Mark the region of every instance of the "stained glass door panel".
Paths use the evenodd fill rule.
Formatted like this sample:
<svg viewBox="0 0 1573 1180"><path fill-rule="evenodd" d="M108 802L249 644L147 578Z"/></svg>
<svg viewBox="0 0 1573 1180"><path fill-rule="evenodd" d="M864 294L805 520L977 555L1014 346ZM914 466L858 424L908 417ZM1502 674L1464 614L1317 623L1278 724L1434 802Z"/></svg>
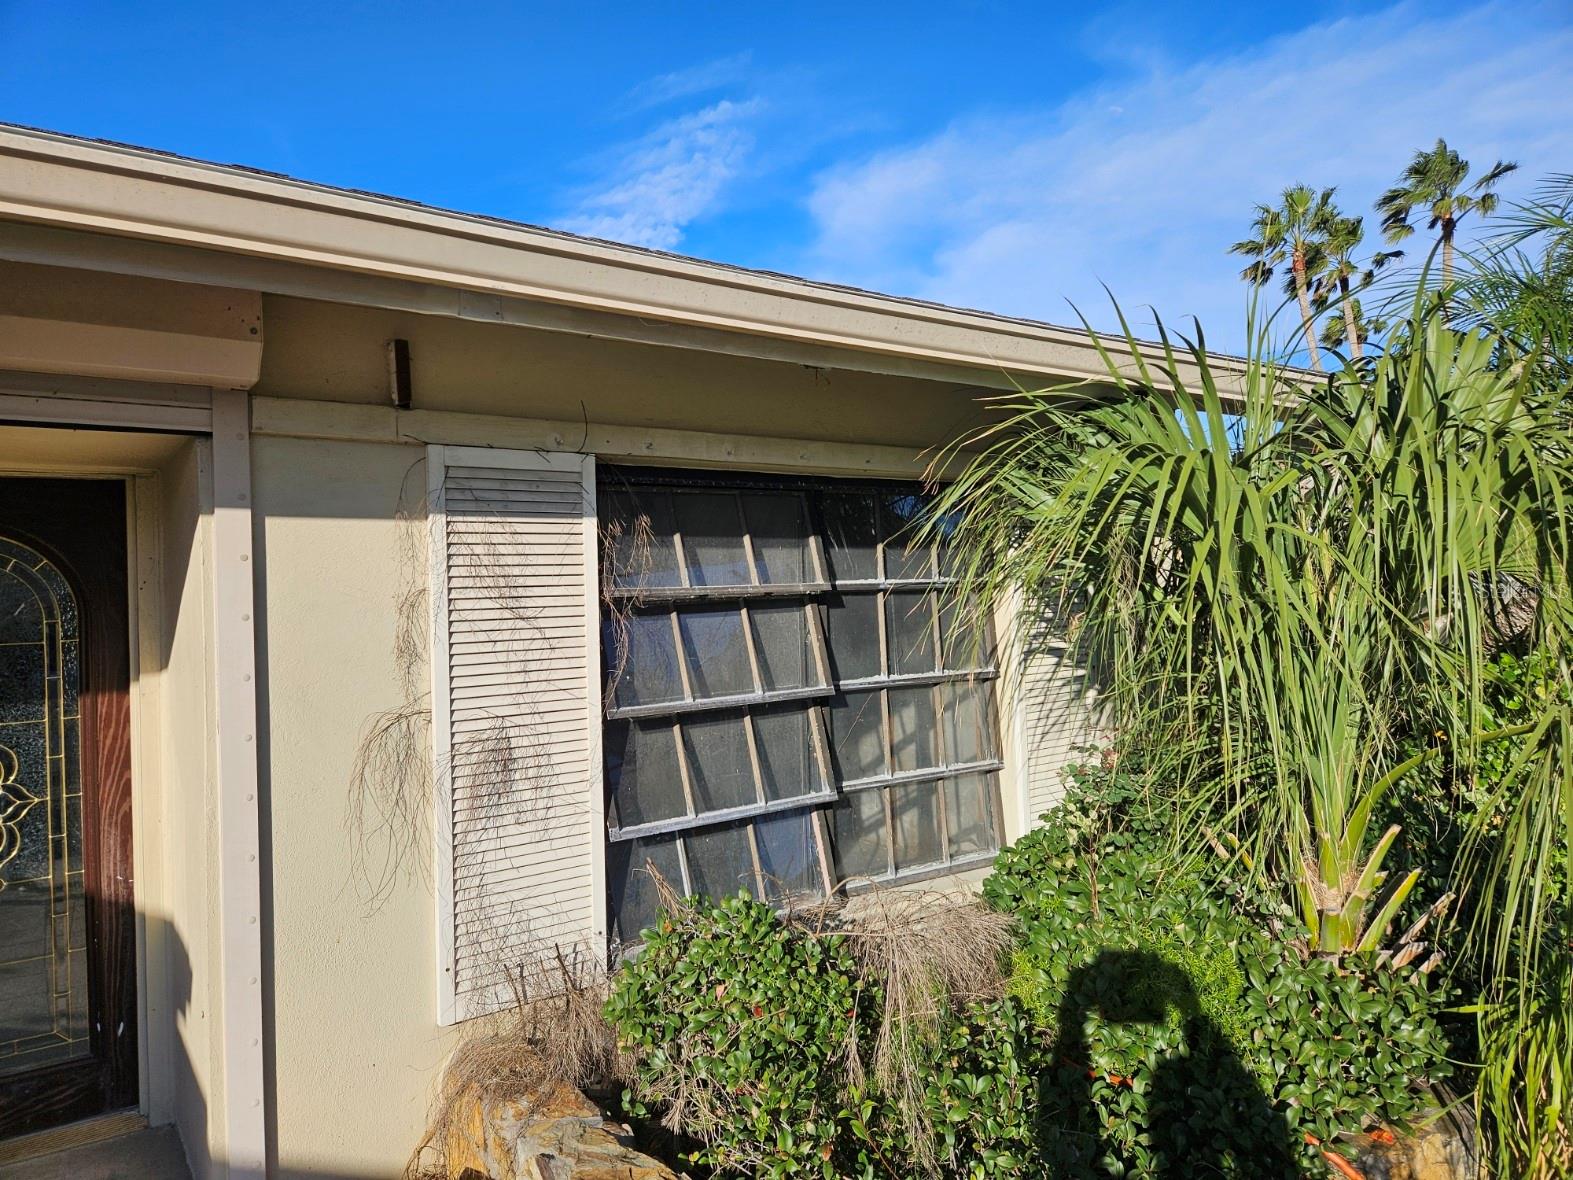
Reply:
<svg viewBox="0 0 1573 1180"><path fill-rule="evenodd" d="M0 1140L134 1105L137 1097L137 1021L129 757L129 621L126 562L126 499L121 480L0 478Z"/></svg>
<svg viewBox="0 0 1573 1180"><path fill-rule="evenodd" d="M87 941L83 879L78 603L61 572L39 552L20 542L0 535L0 1077L89 1054L86 957Z"/></svg>

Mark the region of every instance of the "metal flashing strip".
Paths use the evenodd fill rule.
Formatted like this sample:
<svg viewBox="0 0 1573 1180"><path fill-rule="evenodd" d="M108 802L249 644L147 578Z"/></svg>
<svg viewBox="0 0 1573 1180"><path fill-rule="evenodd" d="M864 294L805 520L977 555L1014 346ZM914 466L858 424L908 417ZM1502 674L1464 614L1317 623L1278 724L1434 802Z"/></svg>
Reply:
<svg viewBox="0 0 1573 1180"><path fill-rule="evenodd" d="M83 377L0 371L0 421L12 423L140 430L187 434L209 434L212 425L211 392L206 388Z"/></svg>

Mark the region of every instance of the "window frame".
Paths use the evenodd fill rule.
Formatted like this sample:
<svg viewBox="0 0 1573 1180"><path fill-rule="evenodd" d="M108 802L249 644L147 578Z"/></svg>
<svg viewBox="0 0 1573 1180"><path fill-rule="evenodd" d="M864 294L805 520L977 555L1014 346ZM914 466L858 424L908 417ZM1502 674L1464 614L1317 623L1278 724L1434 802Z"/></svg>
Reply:
<svg viewBox="0 0 1573 1180"><path fill-rule="evenodd" d="M930 546L916 575L908 552L900 569L891 568L891 547L905 545L887 502L924 494L911 482L599 465L597 493L603 523L611 523L621 501L666 488L672 545L661 553L675 568L661 568L662 585L643 585L616 569L619 538L602 534L603 729L670 718L685 815L622 826L612 763L603 766L608 848L641 840L672 841L685 895L694 892L688 842L696 833L735 825L746 832L753 873L748 885L756 897L771 897L755 824L774 815L803 812L812 832L816 876L825 896L952 875L992 860L1007 838L1000 786L1005 767L998 696L998 657L988 623L968 667L948 667L954 636L946 633L944 593L955 581L942 571L942 555ZM739 717L747 743L756 802L707 812L698 806L682 726L715 714ZM622 656L607 651L618 611L669 615L681 698L619 705L616 694ZM737 605L753 692L712 697L695 694L678 618L684 610ZM695 584L676 496L692 492L730 494L737 506L738 537L749 581L716 585ZM804 702L820 790L780 799L767 799L755 710ZM750 607L801 600L807 621L805 640L819 683L790 689L768 689L761 672L761 642ZM771 492L799 497L807 581L773 582L764 579L746 497ZM886 868L882 874L840 880L834 817L839 803L858 793L881 792ZM833 721L834 702L858 692L878 693L884 774L852 778L840 774ZM873 596L877 605L879 674L838 680L830 632L830 601L849 596ZM873 576L837 578L827 500L838 493L867 500L873 506ZM893 799L897 790L929 783L940 859L903 869L895 860L898 837ZM928 688L934 765L896 771L890 701L892 692ZM889 615L891 595L917 591L925 595L932 668L896 672ZM953 856L947 799L956 785L977 781L991 842L983 852ZM993 757L950 763L947 733L951 685L971 687L981 749Z"/></svg>

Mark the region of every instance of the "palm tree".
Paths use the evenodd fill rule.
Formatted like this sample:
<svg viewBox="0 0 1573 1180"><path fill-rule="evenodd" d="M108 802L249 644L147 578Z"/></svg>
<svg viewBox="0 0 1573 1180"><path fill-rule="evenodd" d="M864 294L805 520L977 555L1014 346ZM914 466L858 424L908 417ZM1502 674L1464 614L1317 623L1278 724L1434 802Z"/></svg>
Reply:
<svg viewBox="0 0 1573 1180"><path fill-rule="evenodd" d="M1427 229L1437 231L1442 250L1442 280L1445 287L1452 279L1456 229L1460 220L1472 211L1488 217L1497 207L1500 197L1493 190L1501 179L1518 168L1516 163L1499 161L1466 190L1464 186L1471 165L1439 138L1434 149L1417 151L1398 183L1380 196L1374 208L1383 216L1382 227L1388 243L1398 243L1415 232L1410 220L1418 207L1428 217Z"/></svg>
<svg viewBox="0 0 1573 1180"><path fill-rule="evenodd" d="M1318 306L1329 306L1335 297L1340 307L1342 322L1341 330L1334 321L1328 321L1321 340L1331 349L1347 341L1353 358L1360 359L1364 355L1362 337L1369 336L1372 330L1380 331L1380 321L1363 321L1355 292L1369 286L1380 269L1390 262L1402 256L1403 251L1377 252L1363 269L1355 260L1355 254L1363 240L1363 218L1338 216L1334 209L1326 225L1324 247L1327 258L1327 267L1318 284L1315 297Z"/></svg>
<svg viewBox="0 0 1573 1180"><path fill-rule="evenodd" d="M1327 262L1323 239L1336 211L1332 205L1333 188L1315 191L1307 185L1295 185L1284 190L1279 206L1257 205L1251 229L1256 236L1233 244L1229 252L1253 259L1241 272L1241 278L1255 286L1264 286L1283 263L1290 265L1284 284L1286 293L1298 302L1306 347L1313 369L1322 370L1316 337L1311 299L1312 284Z"/></svg>
<svg viewBox="0 0 1573 1180"><path fill-rule="evenodd" d="M1378 821L1397 783L1429 764L1470 783L1486 742L1522 742L1478 821L1479 849L1458 864L1451 883L1460 896L1477 899L1470 954L1485 959L1478 987L1488 1056L1481 1100L1504 1176L1566 1177L1573 1150L1573 998L1568 994L1573 931L1554 916L1573 901L1563 870L1573 852L1573 693L1531 705L1532 727L1500 728L1485 696L1500 635L1503 585L1534 587L1520 641L1550 653L1565 687L1573 676L1573 456L1562 389L1532 367L1495 364L1504 343L1488 328L1455 328L1417 288L1408 315L1365 366L1347 366L1328 382L1308 381L1257 352L1240 372L1233 396L1201 339L1182 350L1164 335L1160 361L1134 339L1105 354L1108 388L1091 398L1085 383L1001 397L1001 418L942 449L931 471L954 475L935 502L930 530L951 540L956 600L1012 612L1024 644L1048 618L1069 620L1068 647L1097 676L1101 706L1133 763L1161 762L1160 780L1252 847L1254 867L1298 900L1307 945L1325 957L1403 955L1392 934L1417 880L1387 867L1401 830Z"/></svg>

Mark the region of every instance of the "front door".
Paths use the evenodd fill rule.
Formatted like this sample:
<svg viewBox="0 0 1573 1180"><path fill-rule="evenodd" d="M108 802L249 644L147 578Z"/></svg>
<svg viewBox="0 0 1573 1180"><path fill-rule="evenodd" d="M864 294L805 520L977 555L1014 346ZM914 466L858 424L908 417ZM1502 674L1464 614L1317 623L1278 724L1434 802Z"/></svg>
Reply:
<svg viewBox="0 0 1573 1180"><path fill-rule="evenodd" d="M129 752L129 646L125 484L103 479L0 478L0 1139L135 1105L138 1078Z"/></svg>

